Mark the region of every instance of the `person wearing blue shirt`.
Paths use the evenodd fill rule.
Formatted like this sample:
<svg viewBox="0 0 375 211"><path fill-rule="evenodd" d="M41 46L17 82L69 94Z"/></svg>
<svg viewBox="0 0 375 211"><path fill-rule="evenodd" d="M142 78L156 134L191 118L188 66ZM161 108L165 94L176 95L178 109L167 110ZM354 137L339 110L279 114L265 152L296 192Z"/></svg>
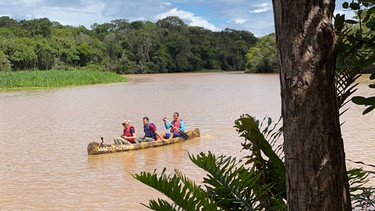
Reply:
<svg viewBox="0 0 375 211"><path fill-rule="evenodd" d="M172 122L168 122L166 119L166 117L163 118L165 128L168 129L170 128L170 132L163 133L162 136L164 138L171 139L175 137L180 137L180 131L184 132L185 128L184 126L184 122L179 117L179 113L177 112L176 111L173 115L173 120Z"/></svg>

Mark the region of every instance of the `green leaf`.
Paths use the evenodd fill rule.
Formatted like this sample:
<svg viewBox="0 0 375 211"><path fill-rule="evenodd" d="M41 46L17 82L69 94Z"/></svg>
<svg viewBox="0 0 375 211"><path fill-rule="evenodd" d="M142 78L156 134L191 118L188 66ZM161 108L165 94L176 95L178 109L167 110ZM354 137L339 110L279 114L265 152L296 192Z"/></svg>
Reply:
<svg viewBox="0 0 375 211"><path fill-rule="evenodd" d="M349 20L345 20L346 23L351 24L357 24L358 22L359 21L351 20L347 19Z"/></svg>
<svg viewBox="0 0 375 211"><path fill-rule="evenodd" d="M375 109L375 106L370 106L370 107L364 110L362 114L364 115L370 112Z"/></svg>
<svg viewBox="0 0 375 211"><path fill-rule="evenodd" d="M342 6L344 9L348 9L349 7L349 3L348 2L344 2L342 5Z"/></svg>
<svg viewBox="0 0 375 211"><path fill-rule="evenodd" d="M375 105L375 97L370 97L366 98L366 104L369 105Z"/></svg>
<svg viewBox="0 0 375 211"><path fill-rule="evenodd" d="M149 205L148 206L142 203L142 205L143 205L148 208L152 210L161 211L177 211L177 209L173 207L170 203L162 199L158 199L158 201L152 200L149 201Z"/></svg>
<svg viewBox="0 0 375 211"><path fill-rule="evenodd" d="M370 76L370 80L374 80L375 78L375 70Z"/></svg>
<svg viewBox="0 0 375 211"><path fill-rule="evenodd" d="M350 7L352 10L356 10L360 9L360 5L358 3L352 2L351 4L350 2Z"/></svg>
<svg viewBox="0 0 375 211"><path fill-rule="evenodd" d="M375 26L375 22L373 21L369 21L365 23L365 25L367 28L371 28Z"/></svg>
<svg viewBox="0 0 375 211"><path fill-rule="evenodd" d="M361 96L356 96L352 98L352 102L359 105L364 105L366 98Z"/></svg>
<svg viewBox="0 0 375 211"><path fill-rule="evenodd" d="M345 20L345 14L341 15L339 14L338 13L335 17L334 25L337 31L341 31L343 29Z"/></svg>
<svg viewBox="0 0 375 211"><path fill-rule="evenodd" d="M369 9L368 9L367 13L370 14L375 14L375 7L374 6L372 7Z"/></svg>
<svg viewBox="0 0 375 211"><path fill-rule="evenodd" d="M372 111L373 109L374 111L375 105L375 97L370 97L366 98L361 96L355 96L357 97L353 97L352 100L355 104L369 106L369 107L364 110L363 115L364 115Z"/></svg>

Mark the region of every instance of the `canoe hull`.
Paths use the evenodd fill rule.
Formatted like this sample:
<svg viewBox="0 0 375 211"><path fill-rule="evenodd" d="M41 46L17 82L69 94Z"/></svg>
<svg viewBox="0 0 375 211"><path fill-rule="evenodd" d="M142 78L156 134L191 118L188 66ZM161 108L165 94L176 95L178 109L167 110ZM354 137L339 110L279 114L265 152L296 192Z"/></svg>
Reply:
<svg viewBox="0 0 375 211"><path fill-rule="evenodd" d="M145 142L140 143L136 144L124 145L126 144L117 145L113 143L114 144L103 144L93 141L88 144L87 149L88 155L93 155L111 153L120 152L143 149L154 147L163 146L167 145L181 142L186 141L193 138L200 137L200 133L199 128L195 128L195 129L188 131L186 131L186 134L190 137L186 140L185 140L179 137L178 138L174 138L170 140L161 141Z"/></svg>

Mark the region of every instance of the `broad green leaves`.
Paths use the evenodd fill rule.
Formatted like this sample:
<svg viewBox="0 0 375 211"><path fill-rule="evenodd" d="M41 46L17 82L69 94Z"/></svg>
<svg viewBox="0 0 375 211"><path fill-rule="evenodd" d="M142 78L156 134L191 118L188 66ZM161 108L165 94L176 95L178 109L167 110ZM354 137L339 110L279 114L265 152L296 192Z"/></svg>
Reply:
<svg viewBox="0 0 375 211"><path fill-rule="evenodd" d="M366 114L375 109L375 97L370 97L366 98L361 96L356 96L352 98L352 101L357 104L360 105L368 106L368 108L367 108L363 111L363 115Z"/></svg>
<svg viewBox="0 0 375 211"><path fill-rule="evenodd" d="M343 85L348 85L353 84L356 78L358 78L357 74L365 72L371 72L374 74L370 77L374 78L375 70L374 62L375 50L375 0L370 0L368 1L358 1L344 2L341 6L345 9L350 9L356 12L356 16L354 20L346 19L344 15L337 14L335 18L335 27L339 36L339 43L337 62L337 77L342 77L337 80L339 86L341 85L341 91L339 88L339 101L341 96L345 98L349 97L355 91L354 88L356 85L344 87ZM353 102L359 105L363 105L368 107L364 110L363 115L373 110L375 107L374 97L367 97L357 96L352 98L352 102ZM368 86L372 89L375 85L373 83ZM349 90L346 92L347 87Z"/></svg>
<svg viewBox="0 0 375 211"><path fill-rule="evenodd" d="M136 179L161 192L174 202L172 204L162 199L154 200L150 200L149 205L143 205L153 210L252 210L281 210L285 209L285 204L276 196L270 196L270 190L273 184L265 184L261 182L261 174L256 173L254 169L248 169L235 158L223 156L217 157L209 151L207 154L201 153L196 156L188 155L192 162L202 169L208 172L207 176L203 178L203 183L205 188L197 185L176 169L174 174L167 175L164 168L160 176L155 173L143 172L133 175Z"/></svg>
<svg viewBox="0 0 375 211"><path fill-rule="evenodd" d="M240 135L240 137L245 138L245 142L242 144L244 149L250 150L250 155L246 157L246 163L253 165L254 170L262 175L265 184L274 184L270 191L274 195L280 195L286 200L286 188L285 183L286 179L285 177L286 173L284 164L281 158L282 153L276 155L277 147L273 147L276 143L282 132L282 128L277 128L277 126L280 121L273 125L272 119L268 118L261 122L247 114L242 116L235 121L235 127ZM267 120L263 130L260 130L265 120ZM269 141L265 138L269 138Z"/></svg>

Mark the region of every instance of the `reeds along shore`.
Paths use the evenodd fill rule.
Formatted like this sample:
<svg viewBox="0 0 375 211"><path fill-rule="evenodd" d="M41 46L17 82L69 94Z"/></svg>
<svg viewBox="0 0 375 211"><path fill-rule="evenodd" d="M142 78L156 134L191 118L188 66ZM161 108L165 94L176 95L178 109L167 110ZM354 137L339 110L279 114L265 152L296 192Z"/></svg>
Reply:
<svg viewBox="0 0 375 211"><path fill-rule="evenodd" d="M66 71L50 70L48 71L25 71L3 72L0 71L0 89L30 88L37 88L60 87L69 86L84 85L106 83L110 83L125 82L128 80L122 76L115 73L109 72L96 71L86 70L76 70Z"/></svg>

